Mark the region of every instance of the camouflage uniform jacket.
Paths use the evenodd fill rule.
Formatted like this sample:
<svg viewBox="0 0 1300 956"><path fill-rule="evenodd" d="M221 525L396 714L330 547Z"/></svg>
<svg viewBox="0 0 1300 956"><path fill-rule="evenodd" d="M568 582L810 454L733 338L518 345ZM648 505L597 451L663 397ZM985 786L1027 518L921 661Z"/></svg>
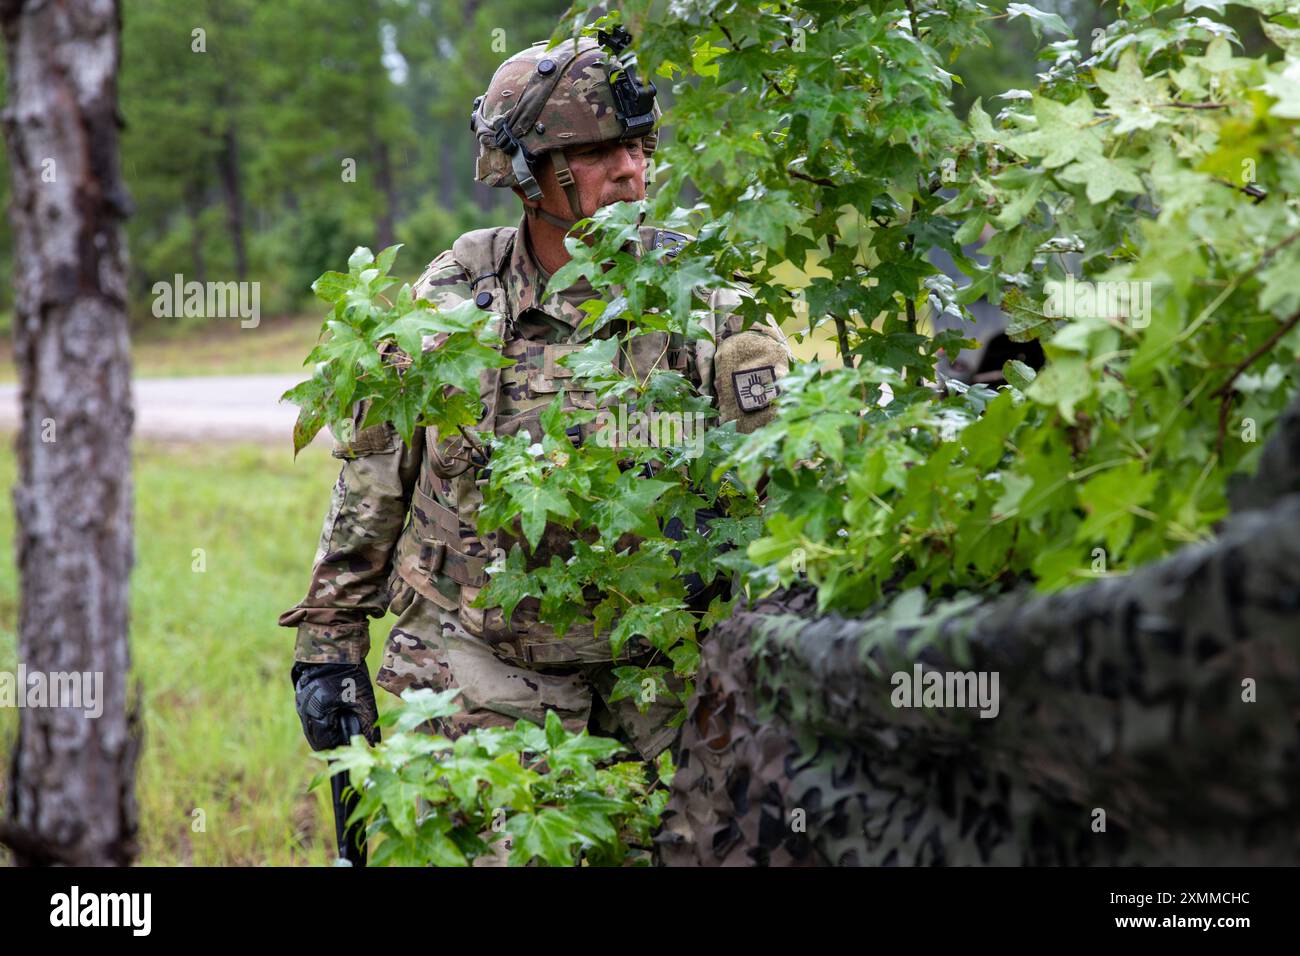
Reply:
<svg viewBox="0 0 1300 956"><path fill-rule="evenodd" d="M477 610L468 606L488 580L484 570L493 557L492 549L476 535L472 517L482 494L475 468L453 479L440 477L432 466L449 445L431 428L417 430L408 446L389 422L360 430L352 442L336 445L332 455L344 461L323 528L307 597L280 616L279 624L298 628L294 659L306 662L363 662L369 647L367 618L401 612L419 597L457 614L470 633L488 640L506 655L528 665L609 659L607 640L593 641L576 628L557 643L551 630L535 622L535 599L520 604L507 627L499 610ZM523 219L518 229L477 229L432 261L415 286L414 294L445 308L474 297L480 306L507 316L504 355L516 363L501 370L499 389L481 395L496 434L513 434L525 428L538 435L537 415L562 391L566 407L591 407L592 393L571 389L568 370L555 361L591 336L590 330L575 331L584 317L570 289L538 301L545 279L523 240ZM654 367L675 369L690 378L705 394L712 395L715 348L740 330L736 291L707 291L714 340L670 341L664 332L640 336L632 342L631 363L642 378ZM687 237L642 226L634 255L663 244L671 249ZM471 259L496 266L498 282L477 280L464 263ZM789 355L783 335L772 323L761 332ZM548 547L549 532L538 552Z"/></svg>

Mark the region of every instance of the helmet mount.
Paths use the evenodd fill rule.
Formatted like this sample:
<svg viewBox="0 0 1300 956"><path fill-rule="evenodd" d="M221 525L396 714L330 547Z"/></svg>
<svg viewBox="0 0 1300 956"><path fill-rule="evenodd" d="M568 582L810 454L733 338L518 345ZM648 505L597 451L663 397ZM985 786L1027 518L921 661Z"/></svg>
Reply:
<svg viewBox="0 0 1300 956"><path fill-rule="evenodd" d="M653 112L657 89L653 81L646 85L639 81L636 71L637 63L635 52L631 50L632 36L626 28L619 24L612 32L598 31L598 42L610 50L621 68L610 74L610 84L617 107L617 116L624 129L623 138L637 138L650 132L654 124Z"/></svg>
<svg viewBox="0 0 1300 956"><path fill-rule="evenodd" d="M487 92L475 99L469 123L478 140L479 156L475 178L486 185L518 187L525 199L527 214L567 230L584 217L576 184L564 153L567 147L641 138L645 155L653 155L658 139L653 127L659 116L655 84L639 81L631 34L621 25L608 32L600 30L597 38L577 37L548 48L543 40L504 62L494 75ZM564 219L527 203L538 203L544 195L538 180L539 162L549 156L558 183L565 192L573 219Z"/></svg>

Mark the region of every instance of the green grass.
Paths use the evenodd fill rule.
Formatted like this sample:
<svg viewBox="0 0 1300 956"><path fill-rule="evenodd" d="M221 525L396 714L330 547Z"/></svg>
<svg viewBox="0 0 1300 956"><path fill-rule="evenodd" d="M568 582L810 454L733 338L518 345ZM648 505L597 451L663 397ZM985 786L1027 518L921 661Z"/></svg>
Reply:
<svg viewBox="0 0 1300 956"><path fill-rule="evenodd" d="M292 662L293 631L276 626L276 616L302 598L338 463L321 449L307 449L295 463L288 449L209 445L178 448L138 443L134 458L136 563L131 582L132 679L142 690L146 732L136 789L140 810L143 865L255 865L326 864L332 857L333 826L327 786L308 794L307 783L323 765L310 757L294 708L288 673ZM16 668L17 581L14 567L12 498L6 493L0 523L0 670ZM7 774L19 711L0 708L0 773ZM392 617L372 624L371 675L375 670ZM0 488L10 489L15 477L14 455L0 455ZM192 570L195 548L204 548L206 572ZM204 810L206 832L194 832L194 809ZM13 436L0 435L7 449Z"/></svg>
<svg viewBox="0 0 1300 956"><path fill-rule="evenodd" d="M263 319L256 328L242 329L237 320L224 321L209 328L169 331L160 329L133 338L131 346L133 375L140 377L167 377L280 373L304 372L303 360L314 345L320 332L320 318L309 317ZM11 337L5 336L0 342L0 383L16 382Z"/></svg>

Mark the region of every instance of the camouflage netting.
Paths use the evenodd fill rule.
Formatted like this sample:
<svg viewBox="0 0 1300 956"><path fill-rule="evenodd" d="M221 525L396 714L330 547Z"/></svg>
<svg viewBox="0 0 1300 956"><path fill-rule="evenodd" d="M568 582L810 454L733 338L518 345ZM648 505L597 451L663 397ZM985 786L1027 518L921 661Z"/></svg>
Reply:
<svg viewBox="0 0 1300 956"><path fill-rule="evenodd" d="M1288 864L1300 861L1300 529L1300 397L1276 428L1256 477L1235 490L1233 514L1212 543L1187 547L1159 564L1052 595L1014 594L995 601L952 602L928 613L907 604L865 619L816 618L812 594L789 590L736 613L706 640L698 687L684 728L679 770L659 841L660 860L669 865ZM999 672L1000 713L986 720L970 709L895 708L890 676L918 659L929 669Z"/></svg>

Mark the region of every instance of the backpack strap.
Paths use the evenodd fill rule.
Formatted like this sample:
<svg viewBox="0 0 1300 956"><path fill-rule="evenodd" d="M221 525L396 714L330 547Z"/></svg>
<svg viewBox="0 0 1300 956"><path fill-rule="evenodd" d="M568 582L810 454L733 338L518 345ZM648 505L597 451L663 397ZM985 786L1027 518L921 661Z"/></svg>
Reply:
<svg viewBox="0 0 1300 956"><path fill-rule="evenodd" d="M504 279L517 236L517 227L508 226L473 230L459 237L452 245L452 256L469 277L471 292L480 308L493 308L502 318L499 331L503 340L507 340L513 333L514 316L510 312L508 289ZM477 425L478 431L493 434L499 399L501 368L492 368L480 373L480 399L484 407L484 416Z"/></svg>
<svg viewBox="0 0 1300 956"><path fill-rule="evenodd" d="M452 256L470 278L471 292L476 295L486 291L492 295L498 311L509 319L509 303L504 295L506 288L502 277L507 269L518 227L509 226L473 230L462 235L452 244ZM502 292L501 301L496 301L498 291Z"/></svg>

